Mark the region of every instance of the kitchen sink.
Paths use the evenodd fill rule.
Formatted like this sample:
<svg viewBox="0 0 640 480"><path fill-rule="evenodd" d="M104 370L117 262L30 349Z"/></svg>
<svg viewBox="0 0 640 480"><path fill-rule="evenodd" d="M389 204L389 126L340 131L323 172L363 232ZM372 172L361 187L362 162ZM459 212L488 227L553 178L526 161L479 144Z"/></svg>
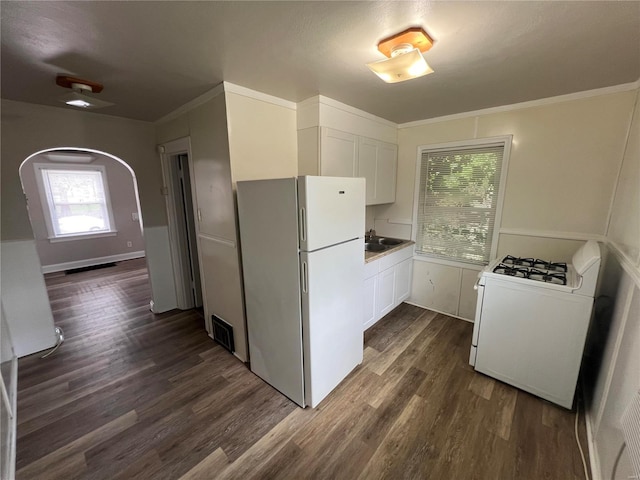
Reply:
<svg viewBox="0 0 640 480"><path fill-rule="evenodd" d="M388 247L382 244L378 243L365 243L365 251L368 251L377 252L386 250Z"/></svg>
<svg viewBox="0 0 640 480"><path fill-rule="evenodd" d="M404 242L405 241L398 239L386 238L382 238L379 240L379 244L387 246L395 246L400 244Z"/></svg>

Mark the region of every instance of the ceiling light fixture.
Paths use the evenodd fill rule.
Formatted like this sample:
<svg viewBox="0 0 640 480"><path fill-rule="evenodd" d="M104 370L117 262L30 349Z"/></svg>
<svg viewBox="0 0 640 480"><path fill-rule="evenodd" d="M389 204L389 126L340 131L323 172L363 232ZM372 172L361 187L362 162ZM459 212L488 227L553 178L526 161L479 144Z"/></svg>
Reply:
<svg viewBox="0 0 640 480"><path fill-rule="evenodd" d="M100 93L103 89L103 85L91 81L68 76L61 76L56 77L56 84L63 87L72 89L74 91L59 98L60 101L72 106L86 109L101 108L113 105L113 103L99 100L86 93Z"/></svg>
<svg viewBox="0 0 640 480"><path fill-rule="evenodd" d="M383 40L378 45L378 50L385 55L388 59L367 64L370 69L384 81L388 83L397 83L433 73L433 69L429 66L421 54L433 46L433 40L421 27L413 27Z"/></svg>

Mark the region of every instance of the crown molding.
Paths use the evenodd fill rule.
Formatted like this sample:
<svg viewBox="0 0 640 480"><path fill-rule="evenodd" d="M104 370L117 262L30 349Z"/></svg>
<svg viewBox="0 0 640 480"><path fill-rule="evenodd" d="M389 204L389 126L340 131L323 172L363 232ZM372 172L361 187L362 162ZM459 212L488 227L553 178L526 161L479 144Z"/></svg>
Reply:
<svg viewBox="0 0 640 480"><path fill-rule="evenodd" d="M398 124L383 118L343 103L322 95L318 95L307 99L299 103L300 106L317 103L326 105L369 120L389 127L397 128Z"/></svg>
<svg viewBox="0 0 640 480"><path fill-rule="evenodd" d="M224 92L224 82L215 86L215 87L174 110L153 122L156 125L162 124L175 119L216 97Z"/></svg>
<svg viewBox="0 0 640 480"><path fill-rule="evenodd" d="M293 110L297 110L297 104L293 102L284 99L260 92L225 81L223 84L225 92L229 92L275 105L287 108Z"/></svg>
<svg viewBox="0 0 640 480"><path fill-rule="evenodd" d="M421 120L404 123L398 125L398 129L409 128L441 122L505 112L571 101L605 95L631 91L640 88L640 79L634 82L579 92L513 104L483 109Z"/></svg>

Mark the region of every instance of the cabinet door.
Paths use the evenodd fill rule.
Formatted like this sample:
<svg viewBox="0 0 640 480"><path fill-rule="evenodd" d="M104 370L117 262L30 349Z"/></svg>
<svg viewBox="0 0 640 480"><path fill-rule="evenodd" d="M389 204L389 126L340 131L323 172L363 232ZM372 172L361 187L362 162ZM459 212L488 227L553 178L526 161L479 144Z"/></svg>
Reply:
<svg viewBox="0 0 640 480"><path fill-rule="evenodd" d="M377 171L375 191L376 192L375 203L391 203L395 202L396 184L397 156L397 146L392 144L383 143L379 142L377 157Z"/></svg>
<svg viewBox="0 0 640 480"><path fill-rule="evenodd" d="M394 306L396 306L409 297L410 293L412 266L413 260L410 258L400 263L395 266L395 274L394 285L395 289L394 296Z"/></svg>
<svg viewBox="0 0 640 480"><path fill-rule="evenodd" d="M321 128L321 140L320 153L321 157L320 166L320 175L324 176L353 177L357 177L357 158L358 144L356 135L326 128Z"/></svg>
<svg viewBox="0 0 640 480"><path fill-rule="evenodd" d="M371 205L377 203L377 194L378 172L377 168L378 160L378 141L360 137L359 141L358 160L358 176L366 179L366 205Z"/></svg>
<svg viewBox="0 0 640 480"><path fill-rule="evenodd" d="M376 295L376 307L377 317L379 318L390 312L394 307L394 287L395 267L391 267L378 275Z"/></svg>
<svg viewBox="0 0 640 480"><path fill-rule="evenodd" d="M375 323L377 319L376 312L376 294L377 274L371 277L366 279L364 283L364 295L363 318L363 330L365 330Z"/></svg>
<svg viewBox="0 0 640 480"><path fill-rule="evenodd" d="M366 178L366 204L371 205L395 202L397 159L397 146L371 139L360 137L359 141L358 158L358 176Z"/></svg>

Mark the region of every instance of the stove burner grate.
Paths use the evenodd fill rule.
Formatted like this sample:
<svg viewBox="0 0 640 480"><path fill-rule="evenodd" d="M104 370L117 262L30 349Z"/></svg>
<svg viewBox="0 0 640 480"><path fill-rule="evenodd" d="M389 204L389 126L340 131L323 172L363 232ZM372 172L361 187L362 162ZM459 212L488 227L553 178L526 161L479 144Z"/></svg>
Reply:
<svg viewBox="0 0 640 480"><path fill-rule="evenodd" d="M541 269L556 272L568 272L567 264L564 262L553 262L537 259L533 263L532 267L537 269Z"/></svg>
<svg viewBox="0 0 640 480"><path fill-rule="evenodd" d="M516 257L508 255L502 259L502 263L506 265L517 266L532 267L535 261L533 258L528 258Z"/></svg>
<svg viewBox="0 0 640 480"><path fill-rule="evenodd" d="M554 273L541 271L533 268L528 272L528 278L533 280L560 285L566 285L566 275L563 273Z"/></svg>
<svg viewBox="0 0 640 480"><path fill-rule="evenodd" d="M522 278L528 278L529 271L525 268L516 268L507 264L501 263L493 269L494 273Z"/></svg>

